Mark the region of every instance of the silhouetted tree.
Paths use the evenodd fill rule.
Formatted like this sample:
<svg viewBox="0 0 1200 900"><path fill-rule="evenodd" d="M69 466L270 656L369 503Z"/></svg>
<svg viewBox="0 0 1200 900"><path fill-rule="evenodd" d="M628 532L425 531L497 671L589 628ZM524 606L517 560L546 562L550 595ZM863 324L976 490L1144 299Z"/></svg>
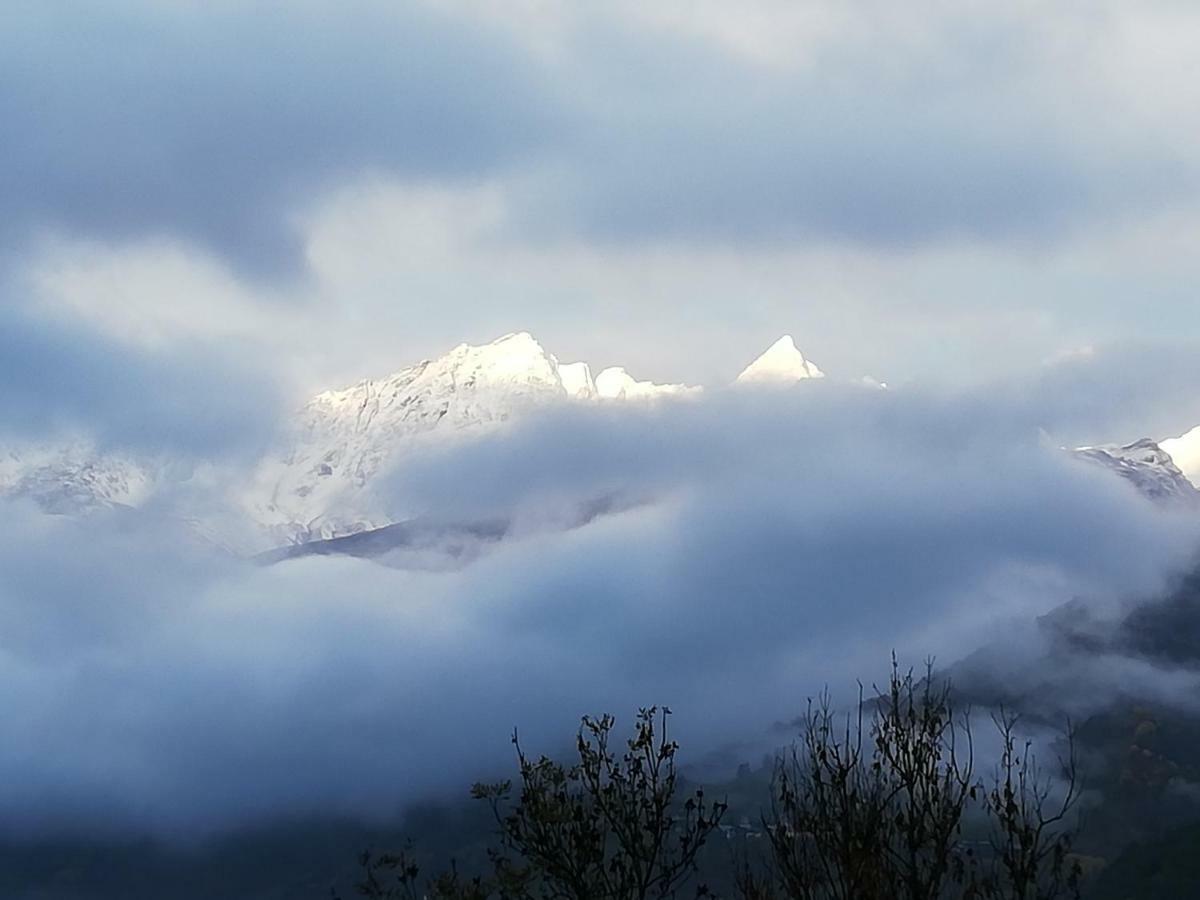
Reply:
<svg viewBox="0 0 1200 900"><path fill-rule="evenodd" d="M783 898L802 900L929 900L964 898L1043 900L1077 895L1078 870L1069 857L1070 837L1065 821L1077 797L1074 755L1063 761L1065 785L1057 802L1052 801L1054 780L1041 776L1029 745L1016 752L1014 717L996 717L1003 741L1002 759L990 787L975 777L973 743L968 714L955 712L949 684L936 680L930 667L922 680L901 672L894 661L889 687L868 703L861 694L856 713L843 719L834 713L827 697L809 709L800 743L776 763L771 810L763 824L770 837L771 859L767 871L757 872L744 864L738 875L738 890L748 900ZM964 829L973 826L980 839L965 839Z"/></svg>
<svg viewBox="0 0 1200 900"><path fill-rule="evenodd" d="M1001 756L988 782L976 777L974 746L968 712L955 710L949 683L935 678L930 665L922 679L902 672L894 659L889 685L867 701L860 686L857 708L847 716L836 713L827 695L809 707L799 742L776 762L768 811L762 816L768 851L765 863L735 863L733 885L744 900L1051 900L1078 896L1080 870L1071 857L1070 813L1078 797L1074 744L1069 735L1058 778L1042 772L1028 742L1018 742L1015 717L1001 712L992 717L1001 737ZM498 845L488 851L488 873L464 878L455 869L424 882L410 852L362 858L364 873L358 893L374 900L663 900L680 895L697 873L698 853L720 824L727 805L708 801L701 789L680 798L676 762L678 746L668 735L669 709L640 709L632 735L619 751L612 748L613 717L584 718L576 740L577 761L568 766L547 757L529 758L514 732L519 781L475 785L471 794L489 806L497 828ZM712 895L702 882L691 889L697 897Z"/></svg>
<svg viewBox="0 0 1200 900"><path fill-rule="evenodd" d="M1043 774L1032 752L1031 741L1020 742L1016 735L1017 716L1001 711L992 717L1002 739L1002 756L992 783L985 797L985 808L992 822L990 846L999 871L995 876L1002 886L996 895L1022 900L1051 900L1064 896L1079 896L1080 864L1070 858L1073 833L1064 825L1079 795L1073 733L1068 730L1066 756L1059 759L1060 778Z"/></svg>
<svg viewBox="0 0 1200 900"><path fill-rule="evenodd" d="M583 718L577 741L578 762L568 767L544 755L535 760L527 756L514 732L520 783L476 784L471 794L489 805L496 821L500 846L490 851L491 871L486 877L461 878L454 870L419 888L419 869L408 854L363 858L364 877L358 892L374 900L414 900L419 896L473 900L495 897L505 900L655 900L674 897L696 871L696 855L719 824L726 805L708 801L699 789L683 800L677 796L676 743L667 736L669 710L652 707L638 712L633 735L619 754L611 748L613 717ZM706 887L695 887L695 896L708 896Z"/></svg>

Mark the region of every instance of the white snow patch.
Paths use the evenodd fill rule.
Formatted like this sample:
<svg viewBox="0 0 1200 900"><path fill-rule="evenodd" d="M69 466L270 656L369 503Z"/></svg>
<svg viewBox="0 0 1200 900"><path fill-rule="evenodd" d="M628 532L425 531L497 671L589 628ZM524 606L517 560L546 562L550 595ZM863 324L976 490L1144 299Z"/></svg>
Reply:
<svg viewBox="0 0 1200 900"><path fill-rule="evenodd" d="M1192 483L1200 487L1200 426L1196 426L1181 436L1160 441L1161 448L1170 455L1175 464Z"/></svg>

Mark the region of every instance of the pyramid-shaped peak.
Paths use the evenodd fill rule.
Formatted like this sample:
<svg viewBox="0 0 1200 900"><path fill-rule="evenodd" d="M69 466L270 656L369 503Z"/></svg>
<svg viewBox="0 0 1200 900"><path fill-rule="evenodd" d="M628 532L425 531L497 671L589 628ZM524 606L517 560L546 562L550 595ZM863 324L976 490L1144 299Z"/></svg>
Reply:
<svg viewBox="0 0 1200 900"><path fill-rule="evenodd" d="M774 343L760 356L740 373L736 380L740 383L789 383L811 378L823 377L824 373L801 353L790 334L785 334Z"/></svg>

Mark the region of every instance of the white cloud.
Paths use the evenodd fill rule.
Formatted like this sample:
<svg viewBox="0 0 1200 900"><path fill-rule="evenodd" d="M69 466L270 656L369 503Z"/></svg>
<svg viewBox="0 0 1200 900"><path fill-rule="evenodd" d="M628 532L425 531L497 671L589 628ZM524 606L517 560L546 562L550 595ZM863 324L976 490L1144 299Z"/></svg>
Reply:
<svg viewBox="0 0 1200 900"><path fill-rule="evenodd" d="M251 337L280 327L282 317L270 315L272 304L285 303L268 288L254 289L237 279L220 260L198 248L177 241L155 240L111 244L94 241L47 237L32 254L24 277L40 310L64 322L83 321L107 336L132 344L159 349L181 340Z"/></svg>

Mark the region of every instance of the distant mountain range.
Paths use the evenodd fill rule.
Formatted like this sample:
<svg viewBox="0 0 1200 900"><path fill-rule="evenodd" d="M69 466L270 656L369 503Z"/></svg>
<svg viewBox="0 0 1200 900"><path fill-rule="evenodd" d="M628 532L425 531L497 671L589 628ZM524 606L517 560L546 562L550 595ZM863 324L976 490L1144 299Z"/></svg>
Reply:
<svg viewBox="0 0 1200 900"><path fill-rule="evenodd" d="M700 387L638 380L622 367L609 367L594 375L587 362L561 362L527 332L517 332L480 346L461 344L437 359L425 360L387 376L320 393L304 404L276 445L249 473L227 478L220 489L221 499L181 513L197 534L242 556L274 548L337 541L329 547L280 552L264 558L275 559L306 552L351 552L366 556L389 544L384 535L397 537L405 547L453 534L456 540L496 540L497 523L409 521L401 530L374 489L380 476L395 470L409 454L489 432L533 409L562 404L651 404L687 401L703 393ZM0 447L0 495L25 498L52 514L84 515L102 509L140 507L175 487L180 479L170 460L100 452L84 440L61 444ZM1080 458L1108 467L1157 502L1200 504L1200 495L1189 478L1200 478L1200 426L1183 436L1158 443L1145 438L1132 444L1082 448L1074 451ZM790 385L824 376L786 334L744 369L735 381L742 385ZM390 527L374 540L346 541L348 537Z"/></svg>
<svg viewBox="0 0 1200 900"><path fill-rule="evenodd" d="M528 333L518 331L481 346L459 345L440 358L419 362L387 376L320 393L302 407L275 450L263 457L247 480L226 486L225 508L187 511L197 533L238 553L255 553L269 548L343 537L395 524L370 488L378 476L393 469L408 453L487 432L535 408L557 404L654 403L696 396L702 388L638 380L622 367L608 367L595 375L586 362L562 363ZM48 513L80 515L104 509L139 507L171 488L176 479L169 460L100 451L84 439L64 443L0 447L0 495L28 499ZM740 381L788 383L821 376L820 370L802 355L790 337L783 337L744 371ZM462 523L468 532L476 531L474 523Z"/></svg>

